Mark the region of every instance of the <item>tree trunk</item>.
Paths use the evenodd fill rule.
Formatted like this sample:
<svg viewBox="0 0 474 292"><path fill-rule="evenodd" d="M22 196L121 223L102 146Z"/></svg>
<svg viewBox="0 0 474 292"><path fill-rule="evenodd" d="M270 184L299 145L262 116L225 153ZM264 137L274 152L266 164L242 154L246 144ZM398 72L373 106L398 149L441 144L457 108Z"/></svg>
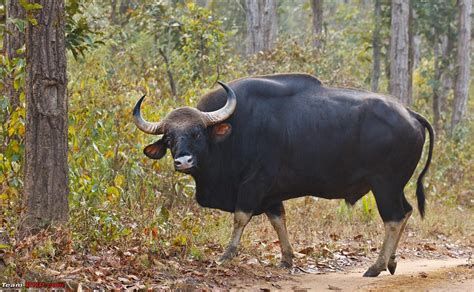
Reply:
<svg viewBox="0 0 474 292"><path fill-rule="evenodd" d="M111 8L110 21L112 24L116 24L117 22L116 16L117 16L116 12L117 0L111 0Z"/></svg>
<svg viewBox="0 0 474 292"><path fill-rule="evenodd" d="M402 103L407 104L409 96L409 64L408 60L409 50L409 35L408 31L409 17L409 0L393 0L391 10L391 32L390 55L390 93L399 99Z"/></svg>
<svg viewBox="0 0 474 292"><path fill-rule="evenodd" d="M382 24L381 11L381 0L375 0L374 13L374 28L372 41L373 49L373 66L371 82L371 90L376 93L378 90L381 66L381 46L380 41L381 43L380 37L381 39L380 33Z"/></svg>
<svg viewBox="0 0 474 292"><path fill-rule="evenodd" d="M12 20L17 19L25 19L25 12L23 8L17 0L8 0L5 5L6 11L6 21L3 47L6 55L9 60L13 60L14 58L23 57L16 52L21 48L22 48L25 42L25 38L24 33L18 30L16 26L12 22ZM5 90L4 94L8 97L11 108L10 112L13 112L19 106L20 102L19 98L21 91L14 88L13 83L14 76L7 76L5 80Z"/></svg>
<svg viewBox="0 0 474 292"><path fill-rule="evenodd" d="M471 22L472 0L458 0L458 9L459 13L457 55L457 63L456 82L454 92L454 99L452 116L451 127L451 134L454 129L460 122L463 118L466 111L468 96L470 73L470 48L471 26Z"/></svg>
<svg viewBox="0 0 474 292"><path fill-rule="evenodd" d="M313 43L313 47L318 49L321 48L322 41L323 23L323 0L311 0L312 16L312 23Z"/></svg>
<svg viewBox="0 0 474 292"><path fill-rule="evenodd" d="M131 0L122 0L120 4L120 12L122 16L127 14L125 13L127 13L129 8L130 8L131 2Z"/></svg>
<svg viewBox="0 0 474 292"><path fill-rule="evenodd" d="M278 33L277 16L277 4L276 0L245 0L246 8L245 6L247 23L247 54L254 54L263 51L267 51L273 49L276 43Z"/></svg>
<svg viewBox="0 0 474 292"><path fill-rule="evenodd" d="M27 112L25 154L25 173L24 190L26 206L24 225L22 229L23 233L35 232L55 222L65 222L68 218L68 191L67 137L68 123L67 112L68 106L66 90L67 85L65 35L64 31L66 19L65 15L64 0L35 0L43 6L34 16L38 23L37 25L27 24L26 36L27 73L26 80L26 106Z"/></svg>
<svg viewBox="0 0 474 292"><path fill-rule="evenodd" d="M418 68L421 57L421 36L416 34L415 34L413 38L413 67L414 69Z"/></svg>
<svg viewBox="0 0 474 292"><path fill-rule="evenodd" d="M408 40L409 44L408 45L409 49L408 56L408 86L407 99L406 103L407 105L411 105L413 101L413 95L412 91L413 85L413 81L414 59L414 53L415 55L414 46L414 23L415 15L412 6L412 1L409 0L409 11L408 34Z"/></svg>
<svg viewBox="0 0 474 292"><path fill-rule="evenodd" d="M385 52L384 57L384 68L385 76L387 80L390 80L390 46L390 38L388 42L388 43L384 45L383 46ZM391 92L390 86L390 82L387 82L387 91L390 92Z"/></svg>
<svg viewBox="0 0 474 292"><path fill-rule="evenodd" d="M439 41L434 42L434 62L433 93L433 105L434 121L435 131L440 131L442 124L442 113L446 111L447 97L453 86L451 75L451 71L453 70L452 62L450 60L450 54L453 49L453 42L452 38L446 35L441 35L441 32L435 29L433 34L439 36Z"/></svg>
<svg viewBox="0 0 474 292"><path fill-rule="evenodd" d="M170 86L170 89L174 99L175 98L177 97L177 91L174 79L170 66L168 58L166 55L166 53L161 49L158 50L162 57L166 67L166 71L167 73Z"/></svg>
<svg viewBox="0 0 474 292"><path fill-rule="evenodd" d="M454 38L450 35L446 35L442 37L441 50L440 77L439 83L440 83L439 91L440 103L440 108L441 112L447 111L447 97L449 93L453 88L454 84L452 77L452 73L454 69L454 66L451 55L454 49Z"/></svg>
<svg viewBox="0 0 474 292"><path fill-rule="evenodd" d="M436 131L439 131L440 127L441 113L441 104L439 92L439 81L441 73L440 66L440 49L441 43L440 45L437 41L434 46L434 79L435 81L433 87L433 102L434 126Z"/></svg>

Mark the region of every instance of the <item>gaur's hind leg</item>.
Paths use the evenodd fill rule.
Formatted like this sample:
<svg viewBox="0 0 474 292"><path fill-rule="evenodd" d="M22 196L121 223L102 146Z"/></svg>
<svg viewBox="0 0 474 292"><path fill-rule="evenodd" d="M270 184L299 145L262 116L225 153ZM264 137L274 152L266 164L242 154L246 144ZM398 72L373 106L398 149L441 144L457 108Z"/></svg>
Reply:
<svg viewBox="0 0 474 292"><path fill-rule="evenodd" d="M390 258L395 251L404 220L405 212L403 207L402 196L403 192L400 190L394 190L389 181L376 180L373 184L373 190L378 208L380 214L384 223L385 229L385 238L379 255L375 263L364 273L364 277L377 277L381 272L386 270Z"/></svg>
<svg viewBox="0 0 474 292"><path fill-rule="evenodd" d="M387 265L387 267L389 271L392 275L394 274L397 266L396 257L396 250L400 241L400 239L402 235L407 224L408 220L412 213L413 209L412 207L406 199L404 194L403 194L402 198L403 208L404 206L405 215L395 247Z"/></svg>
<svg viewBox="0 0 474 292"><path fill-rule="evenodd" d="M286 268L292 267L293 254L293 250L289 240L286 224L285 212L284 207L282 202L276 204L271 207L265 212L271 223L277 233L279 239L282 256L280 266Z"/></svg>
<svg viewBox="0 0 474 292"><path fill-rule="evenodd" d="M234 223L233 230L230 242L223 255L217 261L218 264L221 264L226 261L232 259L237 254L238 248L243 231L245 227L251 219L252 215L251 213L247 213L242 211L236 211L234 214Z"/></svg>

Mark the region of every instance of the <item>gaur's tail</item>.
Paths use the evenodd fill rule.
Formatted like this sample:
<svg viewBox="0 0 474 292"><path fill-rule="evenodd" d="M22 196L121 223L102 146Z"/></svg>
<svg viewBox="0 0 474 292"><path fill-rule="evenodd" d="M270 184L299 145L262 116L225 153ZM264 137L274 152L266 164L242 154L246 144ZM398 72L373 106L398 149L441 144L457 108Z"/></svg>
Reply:
<svg viewBox="0 0 474 292"><path fill-rule="evenodd" d="M431 162L433 149L434 145L434 131L431 125L424 117L417 113L410 110L410 111L423 126L428 130L430 142L429 146L429 150L426 164L420 174L417 181L417 186L416 193L418 204L418 208L422 218L424 217L425 211L425 197L423 183L423 179L429 167Z"/></svg>

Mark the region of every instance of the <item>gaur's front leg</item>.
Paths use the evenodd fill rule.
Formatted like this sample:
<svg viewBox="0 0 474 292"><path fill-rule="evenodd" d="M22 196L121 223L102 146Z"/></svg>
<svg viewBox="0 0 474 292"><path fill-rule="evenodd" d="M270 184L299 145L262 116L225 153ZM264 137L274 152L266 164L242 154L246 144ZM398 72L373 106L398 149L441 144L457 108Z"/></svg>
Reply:
<svg viewBox="0 0 474 292"><path fill-rule="evenodd" d="M224 253L217 261L218 264L221 264L226 261L231 259L236 256L241 237L244 229L250 220L253 214L240 211L236 211L234 214L234 223L233 230L230 242Z"/></svg>
<svg viewBox="0 0 474 292"><path fill-rule="evenodd" d="M286 226L285 210L282 202L281 202L274 205L265 212L271 223L277 233L279 239L282 256L280 266L284 268L290 268L292 265L292 261L294 256L292 247L290 243Z"/></svg>

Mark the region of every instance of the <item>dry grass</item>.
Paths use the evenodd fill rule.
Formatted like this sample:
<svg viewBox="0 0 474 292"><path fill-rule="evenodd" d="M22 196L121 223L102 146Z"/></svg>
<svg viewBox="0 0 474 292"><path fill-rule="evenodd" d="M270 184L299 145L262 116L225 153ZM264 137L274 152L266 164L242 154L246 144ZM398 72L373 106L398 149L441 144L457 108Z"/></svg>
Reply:
<svg viewBox="0 0 474 292"><path fill-rule="evenodd" d="M337 200L327 200L321 199L317 200L301 198L286 202L288 228L290 235L290 239L296 251L301 250L309 246L314 247L325 245L334 247L343 242L359 242L361 247L365 246L367 251L379 248L383 239L383 223L376 209L372 211L370 215L365 214L360 202L350 209L341 208L342 202ZM472 208L463 209L458 207L450 207L437 202L428 202L426 215L423 220L416 210L409 221L400 246L412 246L418 243L437 242L447 240L468 247L474 247L474 213ZM277 242L277 236L267 219L263 216L259 216L252 219L244 234L243 241L244 250L258 256L259 252L253 252L257 242ZM230 233L230 224L227 232L220 232L224 237L228 237ZM273 252L279 252L276 244ZM369 216L374 218L369 221ZM231 222L230 215L228 221Z"/></svg>

